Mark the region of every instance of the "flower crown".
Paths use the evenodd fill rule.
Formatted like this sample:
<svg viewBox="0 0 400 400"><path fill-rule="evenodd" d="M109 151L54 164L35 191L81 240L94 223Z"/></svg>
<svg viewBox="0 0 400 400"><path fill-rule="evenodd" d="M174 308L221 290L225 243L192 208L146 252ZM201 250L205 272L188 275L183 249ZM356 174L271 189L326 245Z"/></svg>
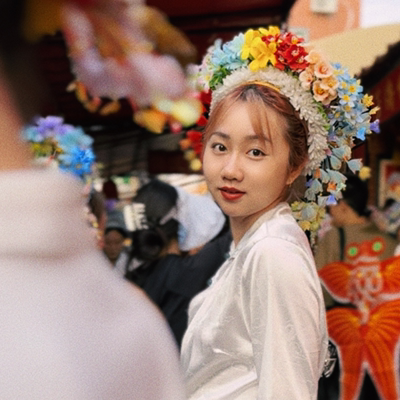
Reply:
<svg viewBox="0 0 400 400"><path fill-rule="evenodd" d="M241 33L225 44L218 40L208 50L201 65L195 68L193 78L198 86L212 91L211 115L216 104L235 88L249 82L267 83L288 98L291 104L308 126L308 162L303 172L308 178L304 201L292 203L292 209L303 230L309 231L312 241L324 215L324 207L328 204L335 204L345 186L345 178L339 171L345 164L355 174L362 166L361 160L351 160L351 149L356 138L362 140L373 131L379 132L378 121L371 123L371 115L377 112L377 107L373 108L372 96L363 93L363 89L358 80L339 64L331 64L316 50L303 44L303 40L290 32L281 32L277 26L267 28L249 29L245 34Z"/></svg>

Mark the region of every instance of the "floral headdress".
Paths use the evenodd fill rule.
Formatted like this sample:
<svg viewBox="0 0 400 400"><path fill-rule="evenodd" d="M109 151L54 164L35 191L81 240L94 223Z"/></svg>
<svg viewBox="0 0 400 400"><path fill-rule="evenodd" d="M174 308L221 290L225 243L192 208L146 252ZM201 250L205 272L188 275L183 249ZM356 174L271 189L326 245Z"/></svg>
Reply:
<svg viewBox="0 0 400 400"><path fill-rule="evenodd" d="M290 32L281 32L278 27L250 29L244 34L241 33L225 44L218 41L209 49L200 66L196 67L194 77L196 84L205 90L212 89L212 99L210 109L211 114L217 103L235 88L249 82L267 83L288 98L291 104L308 126L308 162L303 172L308 178L304 201L292 203L292 210L302 228L310 233L312 242L324 214L324 207L328 204L335 204L345 186L345 177L339 171L345 164L353 172L359 171L362 166L361 160L351 160L351 151L355 138L364 140L366 134L379 131L378 121L371 123L371 115L377 111L373 106L372 97L364 93L359 81L339 64L331 64L316 50L303 44L303 40Z"/></svg>
<svg viewBox="0 0 400 400"><path fill-rule="evenodd" d="M71 173L86 182L94 172L95 162L95 156L92 149L93 138L85 134L82 128L65 124L63 118L55 116L49 116L44 118L40 117L36 119L34 124L26 126L23 132L24 137L29 143L34 156L34 160L36 164L44 166L53 166L58 167L62 170Z"/></svg>

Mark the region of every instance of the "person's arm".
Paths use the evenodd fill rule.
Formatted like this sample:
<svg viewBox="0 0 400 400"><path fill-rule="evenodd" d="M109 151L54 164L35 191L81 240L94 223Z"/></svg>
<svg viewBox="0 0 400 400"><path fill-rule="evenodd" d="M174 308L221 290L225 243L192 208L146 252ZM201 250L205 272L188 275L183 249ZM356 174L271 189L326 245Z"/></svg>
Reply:
<svg viewBox="0 0 400 400"><path fill-rule="evenodd" d="M318 280L311 270L313 266L307 254L291 243L278 239L270 239L258 242L252 249L245 262L243 280L243 291L244 312L246 317L253 348L255 365L259 381L259 391L257 399L296 400L312 399L316 398L318 380L321 372L321 357L325 356L322 342L327 341L325 334L322 298Z"/></svg>

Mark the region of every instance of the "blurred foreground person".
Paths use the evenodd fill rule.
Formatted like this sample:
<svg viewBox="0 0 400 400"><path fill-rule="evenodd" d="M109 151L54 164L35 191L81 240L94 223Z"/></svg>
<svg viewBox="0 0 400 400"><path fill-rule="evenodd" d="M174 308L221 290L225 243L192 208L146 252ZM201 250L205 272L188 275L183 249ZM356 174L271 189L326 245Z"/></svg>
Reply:
<svg viewBox="0 0 400 400"><path fill-rule="evenodd" d="M0 324L2 328L0 347L0 398L5 400L46 399L94 400L105 399L175 400L184 398L183 394L175 345L162 317L141 292L119 279L109 267L93 241L83 215L82 187L76 180L56 170L33 169L28 149L20 138L24 112L37 101L27 79L33 77L33 63L29 62L29 48L20 36L20 22L25 4L23 1L3 0L0 5L0 188Z"/></svg>

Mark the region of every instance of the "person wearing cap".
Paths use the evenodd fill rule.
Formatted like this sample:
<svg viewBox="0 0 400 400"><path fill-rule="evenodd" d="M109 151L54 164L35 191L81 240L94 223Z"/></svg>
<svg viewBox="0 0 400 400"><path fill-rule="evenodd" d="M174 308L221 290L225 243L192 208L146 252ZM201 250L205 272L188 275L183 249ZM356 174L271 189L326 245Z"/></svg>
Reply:
<svg viewBox="0 0 400 400"><path fill-rule="evenodd" d="M115 268L117 268L117 264L121 266L124 265L124 260L126 264L126 261L125 242L129 234L125 224L124 217L122 211L117 210L113 210L108 213L107 218L104 235L104 245L103 250L108 259Z"/></svg>

